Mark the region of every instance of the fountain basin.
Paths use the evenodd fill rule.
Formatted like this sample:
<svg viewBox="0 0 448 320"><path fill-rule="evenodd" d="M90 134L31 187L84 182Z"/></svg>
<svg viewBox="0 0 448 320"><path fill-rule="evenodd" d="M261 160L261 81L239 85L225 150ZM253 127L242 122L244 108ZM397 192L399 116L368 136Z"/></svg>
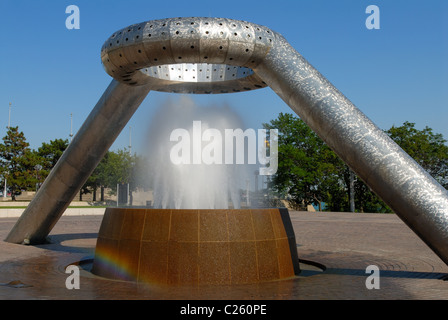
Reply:
<svg viewBox="0 0 448 320"><path fill-rule="evenodd" d="M295 237L288 211L284 209L224 209L220 210L138 209L108 208L105 213L98 236L92 272L97 275L111 279L170 285L224 285L254 283L291 278L300 273Z"/></svg>

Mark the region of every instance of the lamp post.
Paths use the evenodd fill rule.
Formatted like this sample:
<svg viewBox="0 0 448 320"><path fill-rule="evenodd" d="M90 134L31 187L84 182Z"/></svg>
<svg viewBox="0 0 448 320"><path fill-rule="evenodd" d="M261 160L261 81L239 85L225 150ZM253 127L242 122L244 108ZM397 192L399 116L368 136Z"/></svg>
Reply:
<svg viewBox="0 0 448 320"><path fill-rule="evenodd" d="M36 171L36 181L37 179L36 186L36 192L37 192L41 184L39 181L39 173L41 169L42 171L42 165L38 164L34 167Z"/></svg>
<svg viewBox="0 0 448 320"><path fill-rule="evenodd" d="M7 126L8 130L10 128L10 124L11 112L11 108L12 104L10 101L9 106L9 111L8 124L8 128Z"/></svg>
<svg viewBox="0 0 448 320"><path fill-rule="evenodd" d="M5 171L4 180L4 185L3 196L5 200L7 196L7 182L6 173ZM10 126L11 110L12 103L10 101L9 105L9 109L8 124L7 128L9 131Z"/></svg>
<svg viewBox="0 0 448 320"><path fill-rule="evenodd" d="M129 126L129 154L132 155L132 128L133 127Z"/></svg>
<svg viewBox="0 0 448 320"><path fill-rule="evenodd" d="M7 193L7 181L6 174L7 174L5 170L4 177L4 186L3 195L4 199L6 199Z"/></svg>
<svg viewBox="0 0 448 320"><path fill-rule="evenodd" d="M349 171L349 175L350 179L349 184L349 188L350 212L355 212L355 198L354 179L354 173L350 168Z"/></svg>
<svg viewBox="0 0 448 320"><path fill-rule="evenodd" d="M73 123L72 118L73 120L73 115L71 112L70 117L70 135L69 133L70 141L71 144L73 137L73 133L72 128L73 130L73 125L72 125Z"/></svg>

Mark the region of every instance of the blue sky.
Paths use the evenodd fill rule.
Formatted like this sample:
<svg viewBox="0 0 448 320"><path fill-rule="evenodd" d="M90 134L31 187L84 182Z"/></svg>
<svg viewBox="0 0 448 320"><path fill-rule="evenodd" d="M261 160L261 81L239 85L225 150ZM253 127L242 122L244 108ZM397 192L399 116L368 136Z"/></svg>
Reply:
<svg viewBox="0 0 448 320"><path fill-rule="evenodd" d="M446 23L448 1L442 0L415 1L411 0L369 0L223 1L71 0L67 1L57 0L0 0L0 25L2 32L0 58L0 137L5 136L8 120L8 109L11 101L11 124L23 131L32 148L38 148L42 143L58 138L68 138L70 131L70 114L73 114L73 129L76 133L112 79L104 71L100 61L100 50L103 43L114 31L135 23L162 18L199 16L228 18L248 21L266 26L280 33L313 65L383 130L407 121L415 122L418 129L428 126L448 139L448 27ZM261 128L261 124L277 117L280 112L293 112L269 87L251 92L222 95L191 96L199 105L228 104L238 110L249 128ZM128 146L130 125L132 129L133 150L137 151L144 146L143 140L153 112L165 99L175 94L151 92L113 146L115 150ZM80 30L69 30L65 27L66 7L73 4L80 8ZM365 25L367 6L374 4L380 8L380 30L368 30Z"/></svg>

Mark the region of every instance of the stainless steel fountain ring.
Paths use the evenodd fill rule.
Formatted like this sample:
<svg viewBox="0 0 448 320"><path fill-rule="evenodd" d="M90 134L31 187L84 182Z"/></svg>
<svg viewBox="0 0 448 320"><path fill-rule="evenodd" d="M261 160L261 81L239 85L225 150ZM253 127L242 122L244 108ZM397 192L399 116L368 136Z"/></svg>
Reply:
<svg viewBox="0 0 448 320"><path fill-rule="evenodd" d="M255 74L252 69L259 65L272 47L274 32L265 27L247 22L216 18L175 18L144 22L124 28L114 33L104 44L101 51L102 62L107 73L117 80L132 85L150 84L151 89L157 91L184 93L227 93L245 91L266 87L266 83Z"/></svg>

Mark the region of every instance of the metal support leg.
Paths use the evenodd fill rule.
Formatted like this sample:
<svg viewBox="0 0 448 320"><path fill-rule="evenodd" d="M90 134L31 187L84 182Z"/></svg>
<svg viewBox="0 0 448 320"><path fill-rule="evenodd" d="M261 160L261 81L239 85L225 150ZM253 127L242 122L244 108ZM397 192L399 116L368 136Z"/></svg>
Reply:
<svg viewBox="0 0 448 320"><path fill-rule="evenodd" d="M392 209L444 262L448 265L448 192L381 130L376 126L283 39L279 38L275 46L270 51L262 64L254 71L311 127L366 184L388 204Z"/></svg>
<svg viewBox="0 0 448 320"><path fill-rule="evenodd" d="M130 86L113 80L85 122L43 184L36 195L10 232L5 241L15 243L36 244L45 242L46 237L89 177L127 123L149 92L149 88L145 86Z"/></svg>

